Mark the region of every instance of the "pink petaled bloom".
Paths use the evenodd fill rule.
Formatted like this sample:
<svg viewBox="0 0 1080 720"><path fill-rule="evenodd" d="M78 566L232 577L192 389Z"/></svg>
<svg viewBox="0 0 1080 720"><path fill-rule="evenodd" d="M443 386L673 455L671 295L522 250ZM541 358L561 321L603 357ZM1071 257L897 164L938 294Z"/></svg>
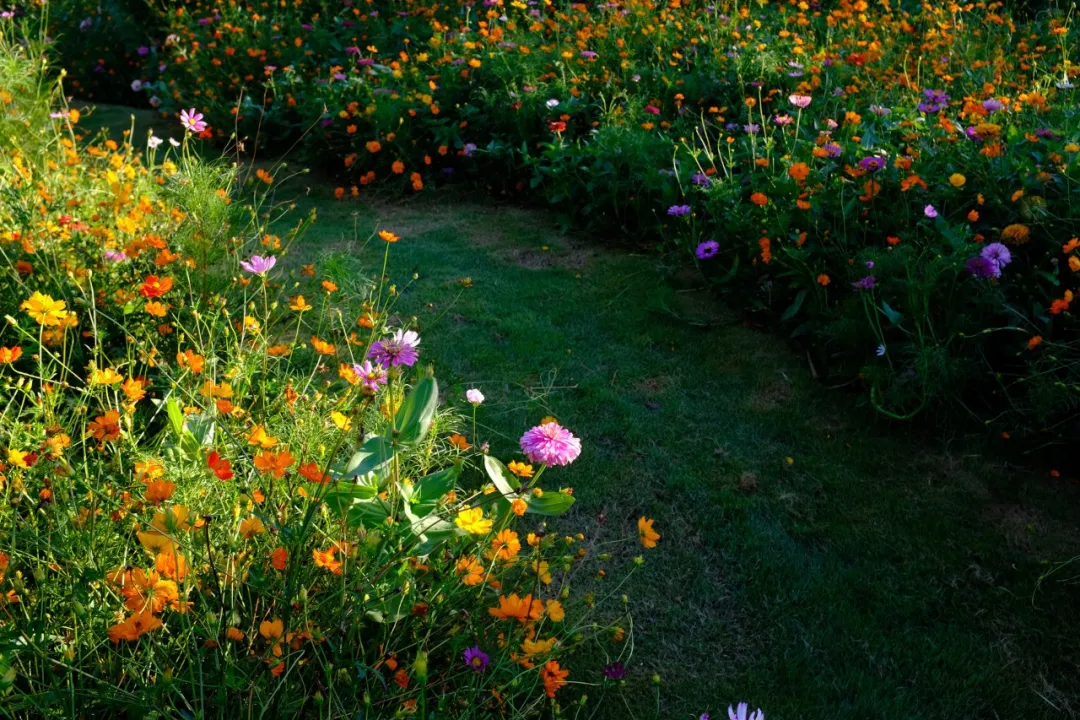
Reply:
<svg viewBox="0 0 1080 720"><path fill-rule="evenodd" d="M181 125L185 127L189 132L200 133L208 127L208 124L203 120L204 116L202 113L198 113L194 107L188 110L182 110L180 114Z"/></svg>
<svg viewBox="0 0 1080 720"><path fill-rule="evenodd" d="M556 466L564 466L576 460L582 449L580 439L576 438L572 433L555 422L549 422L528 430L521 438L520 445L524 453L530 461Z"/></svg>
<svg viewBox="0 0 1080 720"><path fill-rule="evenodd" d="M360 378L363 387L373 392L377 391L379 386L387 383L387 374L385 369L380 365L373 365L370 360L365 360L363 364L355 364L351 367L355 375Z"/></svg>
<svg viewBox="0 0 1080 720"><path fill-rule="evenodd" d="M467 390L465 394L467 401L475 406L478 406L484 402L485 397L480 390L476 388L472 388Z"/></svg>
<svg viewBox="0 0 1080 720"><path fill-rule="evenodd" d="M660 115L660 109L652 105L647 105L644 109L645 112L651 114L656 115Z"/></svg>
<svg viewBox="0 0 1080 720"><path fill-rule="evenodd" d="M263 275L270 271L276 264L276 258L272 256L263 257L258 255L253 255L249 260L240 262L241 267L246 271L254 274Z"/></svg>
<svg viewBox="0 0 1080 720"><path fill-rule="evenodd" d="M812 98L808 96L794 94L789 97L789 101L793 105L801 109L808 107L811 102Z"/></svg>
<svg viewBox="0 0 1080 720"><path fill-rule="evenodd" d="M413 331L406 331L398 330L393 337L375 342L367 355L386 368L401 365L412 366L418 359L417 347L420 341L418 334Z"/></svg>
<svg viewBox="0 0 1080 720"><path fill-rule="evenodd" d="M932 219L938 217L938 212L933 205L929 204L925 206L924 211L925 216Z"/></svg>

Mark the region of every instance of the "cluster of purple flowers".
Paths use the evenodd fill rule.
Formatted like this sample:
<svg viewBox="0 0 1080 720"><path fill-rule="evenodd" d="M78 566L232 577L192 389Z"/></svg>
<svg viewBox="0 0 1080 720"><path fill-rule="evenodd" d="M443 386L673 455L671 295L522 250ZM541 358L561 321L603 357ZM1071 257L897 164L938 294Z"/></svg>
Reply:
<svg viewBox="0 0 1080 720"><path fill-rule="evenodd" d="M1000 278L1003 269L1012 261L1011 253L1007 247L1000 243L991 243L982 249L980 254L969 259L965 265L965 269L977 278L983 279Z"/></svg>
<svg viewBox="0 0 1080 720"><path fill-rule="evenodd" d="M949 95L942 91L931 89L927 89L923 91L924 100L917 105L918 110L925 113L936 113L946 108L950 99Z"/></svg>

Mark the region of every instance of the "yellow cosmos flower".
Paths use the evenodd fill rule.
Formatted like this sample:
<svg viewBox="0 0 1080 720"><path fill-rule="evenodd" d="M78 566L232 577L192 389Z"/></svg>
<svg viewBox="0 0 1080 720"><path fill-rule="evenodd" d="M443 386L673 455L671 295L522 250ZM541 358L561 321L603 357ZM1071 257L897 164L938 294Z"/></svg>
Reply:
<svg viewBox="0 0 1080 720"><path fill-rule="evenodd" d="M492 521L483 517L483 508L467 508L459 512L455 520L455 524L467 532L479 535L490 533L492 526Z"/></svg>
<svg viewBox="0 0 1080 720"><path fill-rule="evenodd" d="M67 317L66 303L61 300L55 300L50 296L35 291L30 298L22 303L20 307L28 313L39 325L48 326L59 326Z"/></svg>

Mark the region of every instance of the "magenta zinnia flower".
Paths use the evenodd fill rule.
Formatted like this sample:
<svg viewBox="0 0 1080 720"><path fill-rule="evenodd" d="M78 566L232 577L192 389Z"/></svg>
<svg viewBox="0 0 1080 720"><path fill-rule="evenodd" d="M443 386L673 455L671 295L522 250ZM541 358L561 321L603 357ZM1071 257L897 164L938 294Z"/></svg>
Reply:
<svg viewBox="0 0 1080 720"><path fill-rule="evenodd" d="M393 337L375 342L367 355L386 368L401 365L412 366L418 359L417 347L420 341L418 334L413 331L406 331L398 330Z"/></svg>
<svg viewBox="0 0 1080 720"><path fill-rule="evenodd" d="M203 120L204 116L202 113L198 113L194 107L188 110L182 110L180 114L180 120L182 125L189 131L196 133L200 133L208 127L207 123Z"/></svg>
<svg viewBox="0 0 1080 720"><path fill-rule="evenodd" d="M272 256L263 257L258 255L253 255L249 260L240 262L241 267L246 271L254 274L263 275L270 271L276 264L276 258Z"/></svg>
<svg viewBox="0 0 1080 720"><path fill-rule="evenodd" d="M528 430L521 438L520 445L525 455L533 462L537 462L555 466L564 466L574 461L581 454L581 441L570 432L555 422L548 422Z"/></svg>

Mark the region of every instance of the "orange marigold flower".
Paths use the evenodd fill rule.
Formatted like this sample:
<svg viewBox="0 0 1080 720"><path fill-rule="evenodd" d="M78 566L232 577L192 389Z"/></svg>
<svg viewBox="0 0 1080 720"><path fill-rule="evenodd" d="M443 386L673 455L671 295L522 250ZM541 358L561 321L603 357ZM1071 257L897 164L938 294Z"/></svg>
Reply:
<svg viewBox="0 0 1080 720"><path fill-rule="evenodd" d="M1005 243L1013 245L1021 245L1027 243L1030 239L1030 228L1023 224L1010 224L1001 231L1001 238Z"/></svg>
<svg viewBox="0 0 1080 720"><path fill-rule="evenodd" d="M817 276L816 281L818 284L824 287L829 285L831 281L829 275L822 273Z"/></svg>
<svg viewBox="0 0 1080 720"><path fill-rule="evenodd" d="M1043 339L1041 335L1037 335L1030 338L1027 343L1027 350L1033 350L1037 347L1042 343Z"/></svg>
<svg viewBox="0 0 1080 720"><path fill-rule="evenodd" d="M403 162L398 160L392 164L391 169L394 174L403 174L405 170L405 166Z"/></svg>
<svg viewBox="0 0 1080 720"><path fill-rule="evenodd" d="M803 162L798 162L791 165L788 170L788 175L800 183L803 182L808 176L810 172L809 166Z"/></svg>
<svg viewBox="0 0 1080 720"><path fill-rule="evenodd" d="M158 479L152 481L146 486L145 497L148 502L156 504L163 502L171 498L175 491L176 487L174 483L167 481Z"/></svg>
<svg viewBox="0 0 1080 720"><path fill-rule="evenodd" d="M750 199L753 204L760 206L765 206L768 202L768 197L764 193L756 192L751 195Z"/></svg>

